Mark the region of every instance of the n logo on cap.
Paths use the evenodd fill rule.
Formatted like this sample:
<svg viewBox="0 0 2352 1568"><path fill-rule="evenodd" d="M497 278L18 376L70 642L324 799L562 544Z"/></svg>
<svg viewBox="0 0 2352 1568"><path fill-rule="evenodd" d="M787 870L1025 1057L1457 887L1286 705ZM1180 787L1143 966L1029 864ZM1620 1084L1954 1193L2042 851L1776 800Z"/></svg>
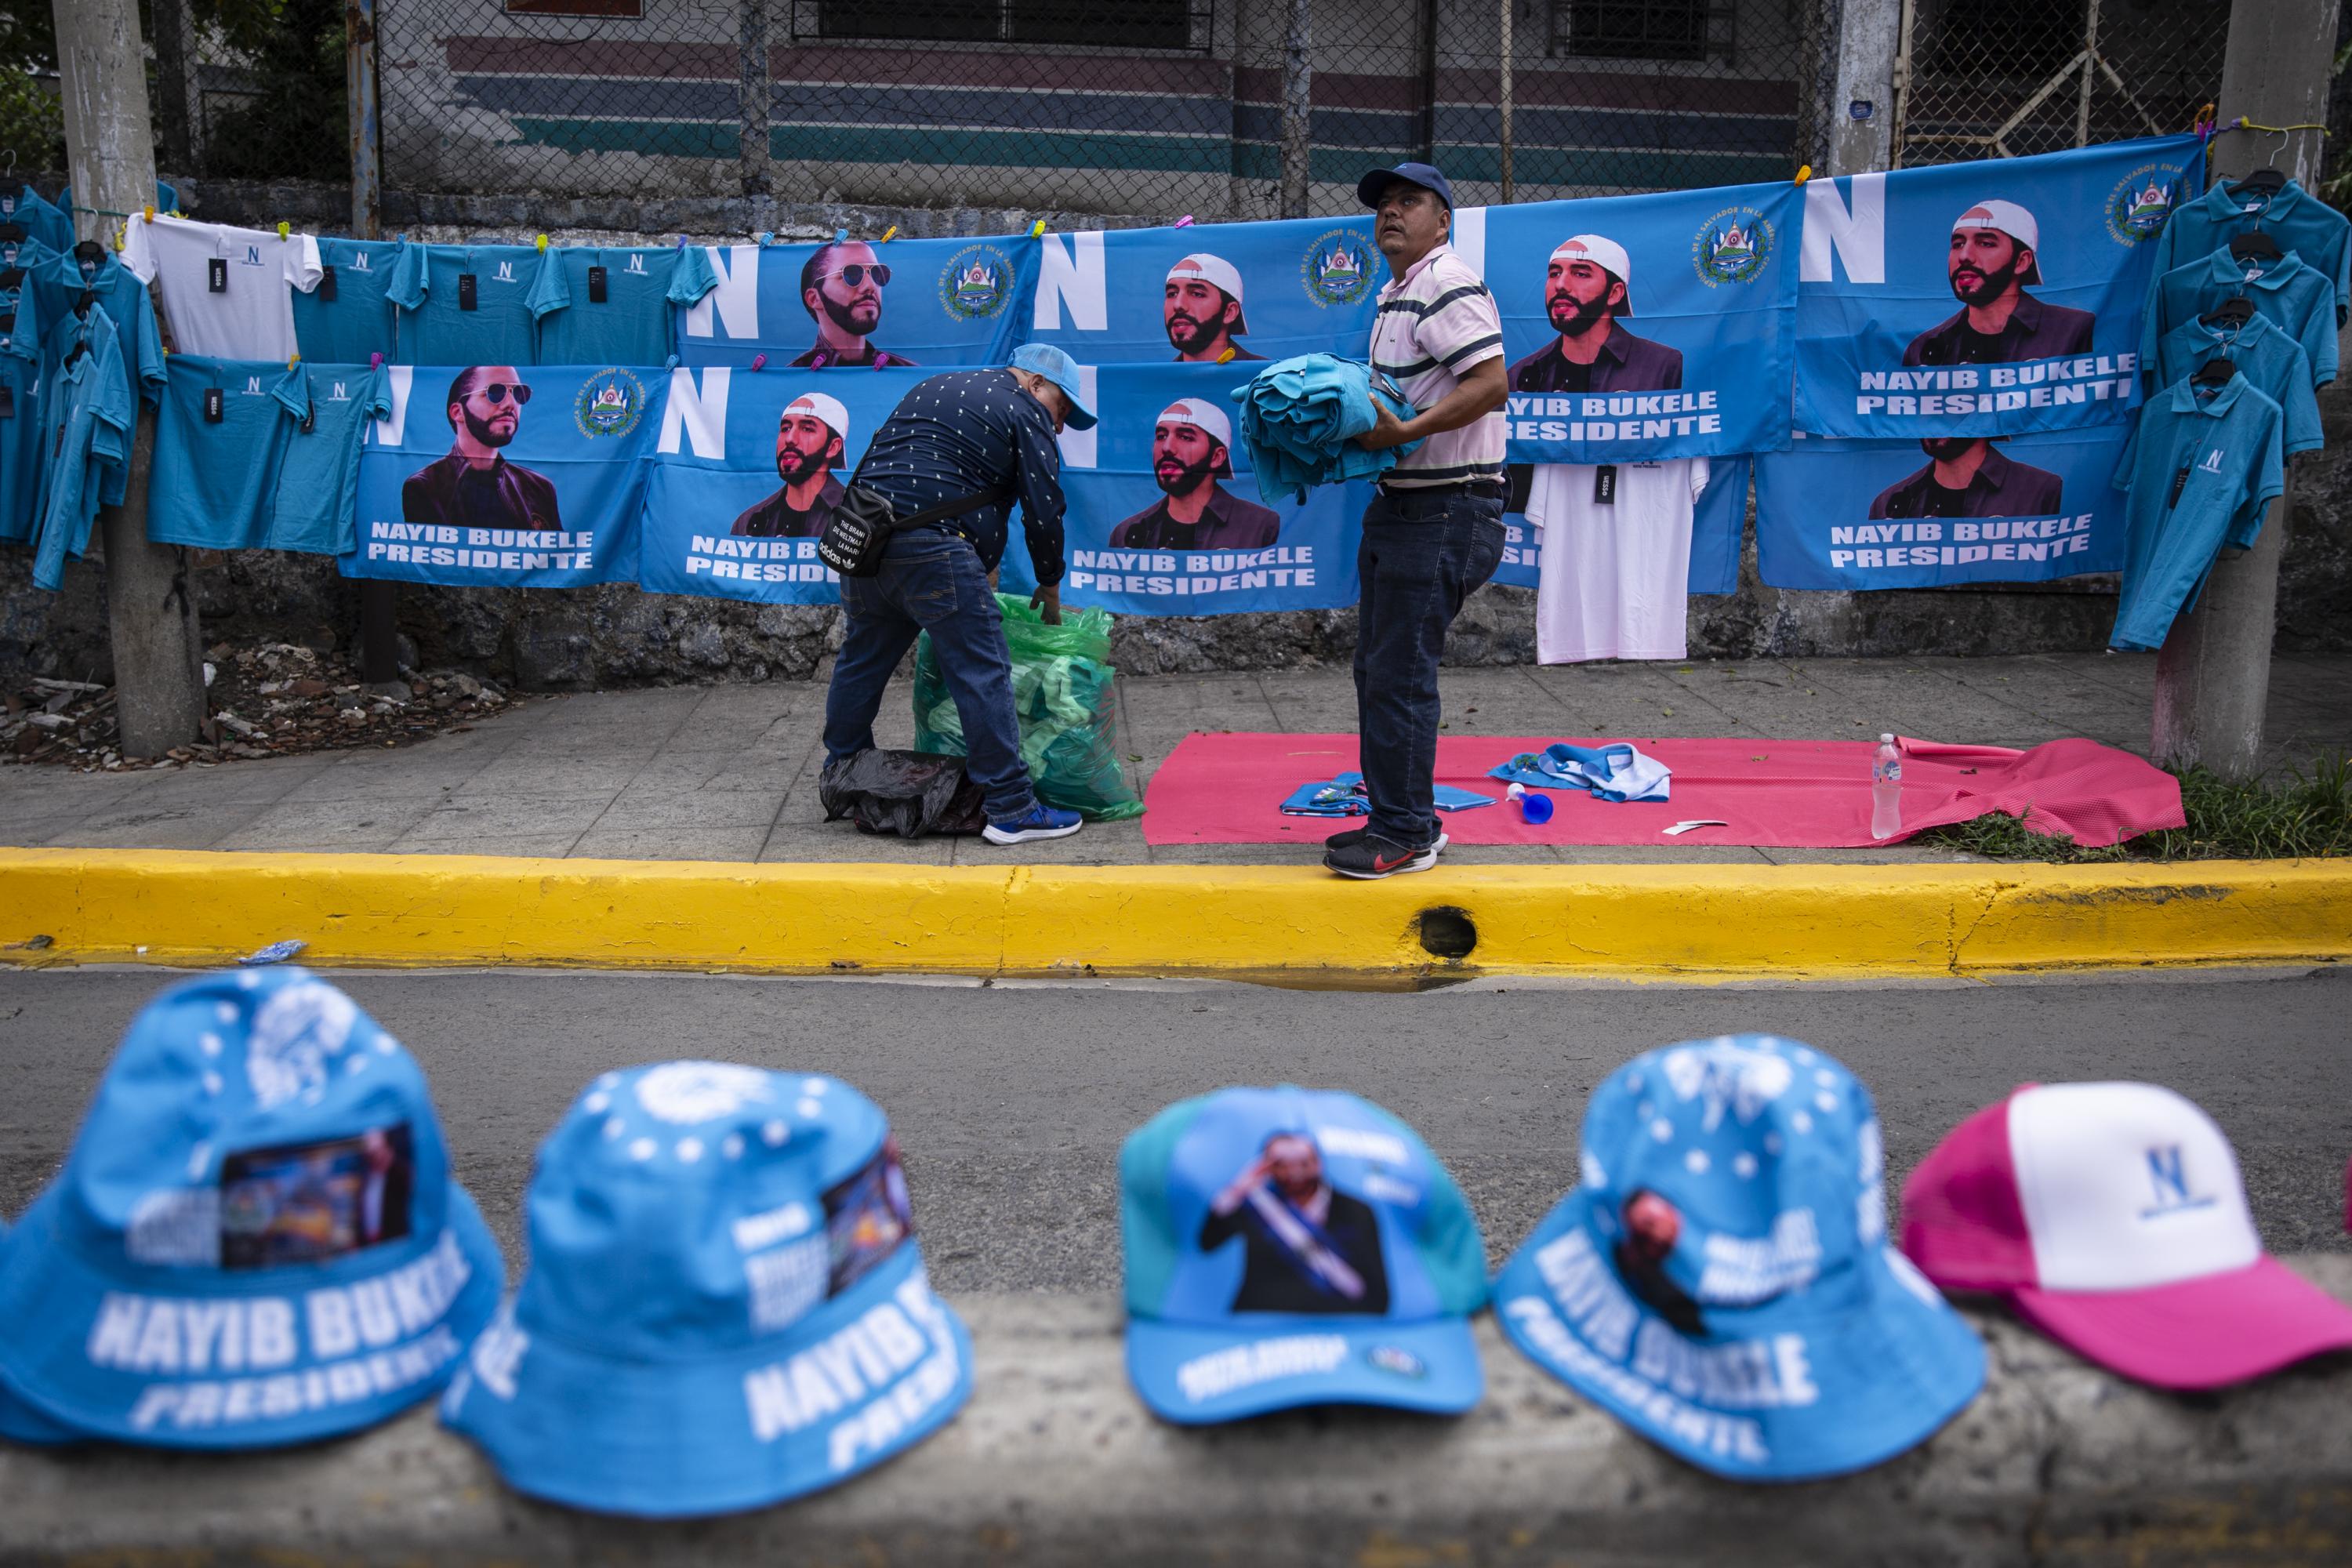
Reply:
<svg viewBox="0 0 2352 1568"><path fill-rule="evenodd" d="M2149 1148L2145 1154L2146 1163L2155 1199L2154 1205L2140 1212L2143 1219L2172 1213L2211 1206L2215 1200L2210 1196L2192 1196L2184 1169L2181 1145L2175 1144Z"/></svg>

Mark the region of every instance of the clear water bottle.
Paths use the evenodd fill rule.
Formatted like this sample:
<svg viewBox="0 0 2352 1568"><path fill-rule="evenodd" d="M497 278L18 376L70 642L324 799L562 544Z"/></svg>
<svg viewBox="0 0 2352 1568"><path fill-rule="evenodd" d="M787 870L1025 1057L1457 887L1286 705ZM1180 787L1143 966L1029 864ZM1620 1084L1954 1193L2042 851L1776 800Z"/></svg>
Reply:
<svg viewBox="0 0 2352 1568"><path fill-rule="evenodd" d="M1883 733L1876 750L1873 768L1873 795L1872 834L1879 840L1891 837L1902 831L1900 802L1902 769L1901 754L1893 733Z"/></svg>

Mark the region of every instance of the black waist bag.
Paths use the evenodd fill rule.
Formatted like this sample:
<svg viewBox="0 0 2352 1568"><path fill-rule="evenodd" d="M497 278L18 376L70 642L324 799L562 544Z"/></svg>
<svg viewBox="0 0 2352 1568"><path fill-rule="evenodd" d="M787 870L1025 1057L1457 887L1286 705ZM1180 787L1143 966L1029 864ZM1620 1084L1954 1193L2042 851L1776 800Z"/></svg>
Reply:
<svg viewBox="0 0 2352 1568"><path fill-rule="evenodd" d="M877 574L890 534L899 530L941 521L1008 498L1013 493L1011 486L966 496L901 519L896 517L893 504L886 496L858 484L855 476L833 508L816 550L821 562L842 577L869 578Z"/></svg>
<svg viewBox="0 0 2352 1568"><path fill-rule="evenodd" d="M964 758L932 753L875 748L828 763L820 774L819 798L829 822L847 816L862 832L913 838L928 834L967 835L979 833L988 821L982 791L966 774Z"/></svg>

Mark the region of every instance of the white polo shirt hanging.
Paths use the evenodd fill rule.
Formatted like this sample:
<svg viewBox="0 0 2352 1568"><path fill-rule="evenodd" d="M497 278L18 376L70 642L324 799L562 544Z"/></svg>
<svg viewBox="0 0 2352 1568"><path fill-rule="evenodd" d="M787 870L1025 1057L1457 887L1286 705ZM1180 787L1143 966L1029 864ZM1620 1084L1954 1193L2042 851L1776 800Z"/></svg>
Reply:
<svg viewBox="0 0 2352 1568"><path fill-rule="evenodd" d="M1686 598L1695 505L1710 479L1708 459L1697 458L1597 466L1546 465L1536 467L1525 515L1538 535L1538 661L1548 664L1606 658L1679 659L1686 654Z"/></svg>
<svg viewBox="0 0 2352 1568"><path fill-rule="evenodd" d="M233 359L286 362L298 353L291 302L293 290L309 292L319 285L322 268L315 237L201 223L163 216L133 215L127 223L122 262L152 289L177 352Z"/></svg>

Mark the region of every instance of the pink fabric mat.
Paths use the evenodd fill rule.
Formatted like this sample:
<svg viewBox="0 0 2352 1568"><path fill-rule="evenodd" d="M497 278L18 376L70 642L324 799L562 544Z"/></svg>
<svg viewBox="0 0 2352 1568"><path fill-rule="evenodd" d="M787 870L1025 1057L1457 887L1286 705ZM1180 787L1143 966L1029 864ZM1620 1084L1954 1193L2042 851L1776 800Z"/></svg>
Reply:
<svg viewBox="0 0 2352 1568"><path fill-rule="evenodd" d="M1441 814L1450 838L1464 844L1706 844L1805 847L1870 847L1871 772L1875 742L1712 739L1444 736L1438 742L1436 781L1496 796L1496 805ZM2087 740L2063 739L2024 751L1906 739L1902 836L1997 811L2022 816L2036 831L2068 835L2083 846L2105 846L2145 831L2185 825L2177 780L2136 756ZM1143 826L1148 844L1314 844L1349 820L1286 816L1277 806L1297 785L1359 766L1355 735L1194 731L1184 739L1150 781ZM1579 794L1553 790L1553 819L1539 826L1526 824L1486 771L1520 752L1538 751L1556 739L1588 747L1624 739L1672 770L1671 799L1665 803L1607 804ZM1720 818L1728 825L1664 837L1660 829L1691 818Z"/></svg>

